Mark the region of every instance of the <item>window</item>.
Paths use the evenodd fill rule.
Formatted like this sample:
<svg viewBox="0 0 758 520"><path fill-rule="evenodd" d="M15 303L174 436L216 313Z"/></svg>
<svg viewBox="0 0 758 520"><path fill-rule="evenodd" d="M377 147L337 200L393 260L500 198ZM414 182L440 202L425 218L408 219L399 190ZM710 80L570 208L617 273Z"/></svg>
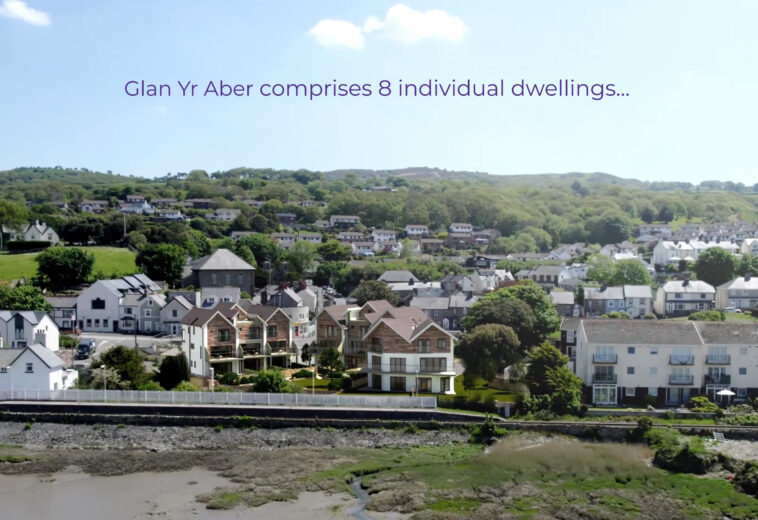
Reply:
<svg viewBox="0 0 758 520"><path fill-rule="evenodd" d="M644 305L645 301L643 298L639 298L638 300L638 304L640 305Z"/></svg>
<svg viewBox="0 0 758 520"><path fill-rule="evenodd" d="M268 326L267 329L267 335L270 336L276 336L277 334L277 326L273 325L274 326Z"/></svg>
<svg viewBox="0 0 758 520"><path fill-rule="evenodd" d="M218 278L217 273L212 273L211 276L211 285L214 286L218 285Z"/></svg>
<svg viewBox="0 0 758 520"><path fill-rule="evenodd" d="M434 312L433 310L433 315L434 317L438 317L439 315L439 311L435 310Z"/></svg>
<svg viewBox="0 0 758 520"><path fill-rule="evenodd" d="M648 395L652 396L653 397L657 397L658 393L658 388L656 387L651 387L649 388L648 389Z"/></svg>
<svg viewBox="0 0 758 520"><path fill-rule="evenodd" d="M449 392L450 390L450 378L448 377L443 377L440 379L441 385L441 392Z"/></svg>
<svg viewBox="0 0 758 520"><path fill-rule="evenodd" d="M244 283L244 275L242 274L238 274L238 285L241 287L243 287Z"/></svg>
<svg viewBox="0 0 758 520"><path fill-rule="evenodd" d="M447 368L446 363L447 359L443 357L438 358L420 358L420 366L419 368L421 372L445 372Z"/></svg>
<svg viewBox="0 0 758 520"><path fill-rule="evenodd" d="M654 366L652 367L650 367L650 375L657 375L658 371L658 368Z"/></svg>
<svg viewBox="0 0 758 520"><path fill-rule="evenodd" d="M682 294L680 293L676 293L675 295L675 299L680 299L682 298Z"/></svg>
<svg viewBox="0 0 758 520"><path fill-rule="evenodd" d="M172 312L172 317L174 318L178 317L178 311L175 309L173 309Z"/></svg>
<svg viewBox="0 0 758 520"><path fill-rule="evenodd" d="M626 387L625 390L625 396L630 397L635 397L635 387Z"/></svg>
<svg viewBox="0 0 758 520"><path fill-rule="evenodd" d="M228 329L219 329L218 332L218 341L221 342L226 342L230 341L230 330Z"/></svg>
<svg viewBox="0 0 758 520"><path fill-rule="evenodd" d="M418 341L418 352L423 353L429 353L430 351L430 341L427 339L422 339Z"/></svg>
<svg viewBox="0 0 758 520"><path fill-rule="evenodd" d="M740 355L747 355L747 347L740 347Z"/></svg>
<svg viewBox="0 0 758 520"><path fill-rule="evenodd" d="M635 373L635 367L627 367L627 375L634 375Z"/></svg>
<svg viewBox="0 0 758 520"><path fill-rule="evenodd" d="M261 339L261 333L262 331L260 327L251 327L248 332L248 335L249 339Z"/></svg>
<svg viewBox="0 0 758 520"><path fill-rule="evenodd" d="M151 310L149 309L145 309L145 316L147 317L151 317Z"/></svg>
<svg viewBox="0 0 758 520"><path fill-rule="evenodd" d="M91 309L95 310L98 309L105 309L105 301L99 298L98 298L91 301Z"/></svg>
<svg viewBox="0 0 758 520"><path fill-rule="evenodd" d="M406 372L406 358L390 358L390 372Z"/></svg>
<svg viewBox="0 0 758 520"><path fill-rule="evenodd" d="M446 350L447 348L447 343L445 339L438 339L437 344L438 351L439 350Z"/></svg>
<svg viewBox="0 0 758 520"><path fill-rule="evenodd" d="M126 307L125 310L125 314L128 315L132 315L133 311L134 310L130 307Z"/></svg>
<svg viewBox="0 0 758 520"><path fill-rule="evenodd" d="M103 321L103 327L108 327L109 323L109 320L106 318L104 318Z"/></svg>
<svg viewBox="0 0 758 520"><path fill-rule="evenodd" d="M339 329L335 326L331 325L327 327L327 333L326 335L331 337L340 335L337 331Z"/></svg>
<svg viewBox="0 0 758 520"><path fill-rule="evenodd" d="M706 298L706 294L705 293L701 293L700 296L701 299L705 299Z"/></svg>
<svg viewBox="0 0 758 520"><path fill-rule="evenodd" d="M406 378L399 376L390 376L390 390L397 392L406 392Z"/></svg>
<svg viewBox="0 0 758 520"><path fill-rule="evenodd" d="M86 319L86 325L87 327L91 327L92 325L92 320L90 319Z"/></svg>
<svg viewBox="0 0 758 520"><path fill-rule="evenodd" d="M632 355L635 354L635 347L628 347L627 349L627 353Z"/></svg>
<svg viewBox="0 0 758 520"><path fill-rule="evenodd" d="M195 345L194 343L190 343L190 349L193 350L195 349Z"/></svg>
<svg viewBox="0 0 758 520"><path fill-rule="evenodd" d="M739 375L746 375L747 373L746 367L740 367L739 370Z"/></svg>
<svg viewBox="0 0 758 520"><path fill-rule="evenodd" d="M26 363L26 368L25 372L28 373L32 373L34 372L33 367L33 363Z"/></svg>
<svg viewBox="0 0 758 520"><path fill-rule="evenodd" d="M7 367L3 366L1 367L0 368L0 373L7 373Z"/></svg>
<svg viewBox="0 0 758 520"><path fill-rule="evenodd" d="M431 378L419 377L421 378L417 378L418 384L417 392L425 393L431 393Z"/></svg>
<svg viewBox="0 0 758 520"><path fill-rule="evenodd" d="M381 346L382 348L381 342L381 338L375 337L373 337L371 343L371 347L372 351L376 352L381 351Z"/></svg>
<svg viewBox="0 0 758 520"><path fill-rule="evenodd" d="M94 322L94 326L97 328L101 327L100 326L100 319L95 319Z"/></svg>
<svg viewBox="0 0 758 520"><path fill-rule="evenodd" d="M593 399L596 404L601 405L616 404L616 387L608 385L594 385L593 390Z"/></svg>
<svg viewBox="0 0 758 520"><path fill-rule="evenodd" d="M737 397L743 398L747 396L746 388L737 388L736 391Z"/></svg>
<svg viewBox="0 0 758 520"><path fill-rule="evenodd" d="M371 356L371 368L378 370L381 370L381 357L379 356Z"/></svg>
<svg viewBox="0 0 758 520"><path fill-rule="evenodd" d="M148 306L152 306L153 305L153 301L154 300L150 299L148 301Z"/></svg>
<svg viewBox="0 0 758 520"><path fill-rule="evenodd" d="M650 351L651 355L657 355L658 353L658 347L656 346L652 346Z"/></svg>

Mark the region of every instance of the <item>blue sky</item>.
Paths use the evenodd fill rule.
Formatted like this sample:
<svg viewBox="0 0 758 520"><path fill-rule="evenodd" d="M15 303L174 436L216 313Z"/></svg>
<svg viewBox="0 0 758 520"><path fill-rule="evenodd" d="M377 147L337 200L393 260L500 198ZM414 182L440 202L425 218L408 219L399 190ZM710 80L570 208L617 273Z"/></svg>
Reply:
<svg viewBox="0 0 758 520"><path fill-rule="evenodd" d="M525 2L377 1L111 1L0 0L0 170L25 165L58 165L149 176L200 168L212 171L244 166L319 170L424 166L505 174L581 171L598 171L646 180L698 181L716 179L756 183L758 179L754 157L758 85L757 2L577 2L557 1ZM203 88L210 80L244 84L332 82L348 83L448 81L552 83L564 78L586 83L613 83L629 96L594 101L586 98L427 98L371 97L346 98L180 97L176 82L189 80ZM172 97L128 97L123 90L129 80L172 84Z"/></svg>

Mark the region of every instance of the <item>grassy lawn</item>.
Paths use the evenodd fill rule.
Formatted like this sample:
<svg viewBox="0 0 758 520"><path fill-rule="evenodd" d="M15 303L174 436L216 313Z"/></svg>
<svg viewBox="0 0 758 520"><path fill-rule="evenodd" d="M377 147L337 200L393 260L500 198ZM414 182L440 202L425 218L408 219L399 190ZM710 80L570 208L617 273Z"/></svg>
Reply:
<svg viewBox="0 0 758 520"><path fill-rule="evenodd" d="M295 379L290 382L292 386L298 389L302 392L309 392L312 388L312 383L313 383L311 378L303 378L301 379ZM327 390L329 379L315 379L315 385L316 389Z"/></svg>
<svg viewBox="0 0 758 520"><path fill-rule="evenodd" d="M468 399L479 397L483 400L485 400L492 396L496 401L511 402L516 402L516 396L514 393L494 388L487 387L487 382L483 379L478 379L475 388L471 389L465 389L463 386L463 376L455 377L454 384L454 388L457 396L462 396Z"/></svg>
<svg viewBox="0 0 758 520"><path fill-rule="evenodd" d="M126 248L104 247L84 247L83 249L95 255L95 261L93 272L101 271L109 276L113 273L122 274L131 274L136 272L135 253ZM31 254L0 255L0 280L15 280L23 277L30 278L36 275L37 265L34 259L38 253L29 253Z"/></svg>

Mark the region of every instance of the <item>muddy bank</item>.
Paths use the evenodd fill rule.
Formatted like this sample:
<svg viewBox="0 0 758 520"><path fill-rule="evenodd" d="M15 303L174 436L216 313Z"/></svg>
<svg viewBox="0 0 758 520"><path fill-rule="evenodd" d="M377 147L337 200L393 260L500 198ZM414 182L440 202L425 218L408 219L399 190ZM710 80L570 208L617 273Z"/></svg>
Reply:
<svg viewBox="0 0 758 520"><path fill-rule="evenodd" d="M156 427L121 425L76 425L45 423L28 423L0 422L0 444L11 444L31 449L140 450L159 451L182 450L246 449L269 450L285 448L364 448L418 446L432 446L464 442L468 441L469 431L443 430L422 430L411 432L401 429L369 429L295 428L277 429L186 427Z"/></svg>

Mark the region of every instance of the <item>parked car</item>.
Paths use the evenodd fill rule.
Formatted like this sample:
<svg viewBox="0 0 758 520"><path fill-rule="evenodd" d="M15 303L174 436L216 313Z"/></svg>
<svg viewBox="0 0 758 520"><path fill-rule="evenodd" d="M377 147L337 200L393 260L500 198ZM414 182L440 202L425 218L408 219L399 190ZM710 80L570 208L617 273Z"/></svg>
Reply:
<svg viewBox="0 0 758 520"><path fill-rule="evenodd" d="M742 313L742 310L738 308L732 307L728 307L724 309L725 314L726 313Z"/></svg>
<svg viewBox="0 0 758 520"><path fill-rule="evenodd" d="M76 359L86 359L90 357L95 351L96 343L94 339L83 339L80 343L77 348Z"/></svg>

